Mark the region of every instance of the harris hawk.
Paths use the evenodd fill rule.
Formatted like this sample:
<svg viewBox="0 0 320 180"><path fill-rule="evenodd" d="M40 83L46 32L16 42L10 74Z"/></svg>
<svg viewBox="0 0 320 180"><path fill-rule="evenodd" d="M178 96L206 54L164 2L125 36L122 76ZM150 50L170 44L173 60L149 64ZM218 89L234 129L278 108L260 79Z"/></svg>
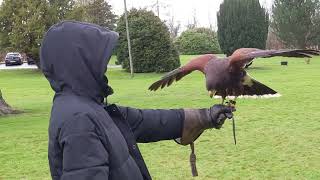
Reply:
<svg viewBox="0 0 320 180"><path fill-rule="evenodd" d="M148 89L152 91L155 91L166 86L170 86L174 81L178 81L187 75L197 70L202 72L205 76L206 80L206 87L211 98L214 96L218 96L222 97L222 105L226 97L253 96L274 95L278 93L269 87L253 79L245 70L245 66L251 63L256 58L267 58L276 56L304 58L305 57L310 58L314 55L320 55L320 51L316 50L304 50L300 49L292 50L264 50L253 48L239 48L232 55L224 58L219 58L212 54L203 55L193 59L188 63L166 74L159 80L153 83Z"/></svg>
<svg viewBox="0 0 320 180"><path fill-rule="evenodd" d="M228 96L232 96L236 98L240 96L255 96L274 95L278 93L276 91L252 78L246 71L245 67L249 64L256 58L266 58L278 56L287 57L308 58L312 58L313 55L317 56L320 55L320 51L314 50L304 50L300 49L292 50L264 50L253 48L239 48L232 55L224 58L220 58L212 54L203 55L193 59L188 63L166 74L159 80L153 83L149 88L149 90L154 91L169 86L175 81L179 81L185 76L197 70L202 72L205 76L207 89L211 98L214 96L220 96L222 99L222 105L224 101ZM233 116L232 119L234 144L236 144L235 123ZM234 106L236 102L231 100L227 103L231 106ZM194 146L192 142L191 147L193 153ZM193 169L196 167L191 165Z"/></svg>

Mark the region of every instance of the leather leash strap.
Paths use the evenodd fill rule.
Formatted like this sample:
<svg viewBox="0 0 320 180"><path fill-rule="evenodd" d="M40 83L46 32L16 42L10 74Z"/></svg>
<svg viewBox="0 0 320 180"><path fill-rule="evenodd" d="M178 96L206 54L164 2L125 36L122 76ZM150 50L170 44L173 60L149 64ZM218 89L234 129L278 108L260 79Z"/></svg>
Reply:
<svg viewBox="0 0 320 180"><path fill-rule="evenodd" d="M190 160L190 164L193 177L199 176L198 175L196 164L196 157L194 148L194 144L193 141L190 145L191 149Z"/></svg>

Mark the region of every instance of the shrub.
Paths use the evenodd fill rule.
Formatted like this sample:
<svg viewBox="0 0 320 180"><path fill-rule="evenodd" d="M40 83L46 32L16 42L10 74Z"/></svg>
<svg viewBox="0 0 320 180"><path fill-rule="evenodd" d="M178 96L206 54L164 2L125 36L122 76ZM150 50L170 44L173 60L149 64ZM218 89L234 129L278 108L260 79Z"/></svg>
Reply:
<svg viewBox="0 0 320 180"><path fill-rule="evenodd" d="M143 9L132 9L128 14L129 28L130 32L131 44L131 49L133 62L134 72L163 72L170 71L180 66L179 54L174 46L169 33L168 29L164 23L156 16L150 11ZM117 48L117 64L121 64L123 68L129 71L130 69L127 39L126 32L126 28L124 15L122 15L117 25L116 31L119 32L119 42Z"/></svg>
<svg viewBox="0 0 320 180"><path fill-rule="evenodd" d="M175 43L178 48L180 53L188 55L199 54L215 53L219 53L221 52L219 44L215 32L207 28L196 28L194 29L190 29L185 31L180 35Z"/></svg>

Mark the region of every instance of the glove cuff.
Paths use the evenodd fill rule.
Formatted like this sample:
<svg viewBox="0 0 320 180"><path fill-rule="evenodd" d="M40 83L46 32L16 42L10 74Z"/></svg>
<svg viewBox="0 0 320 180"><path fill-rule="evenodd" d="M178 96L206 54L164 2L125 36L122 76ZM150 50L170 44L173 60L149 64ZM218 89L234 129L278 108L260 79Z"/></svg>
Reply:
<svg viewBox="0 0 320 180"><path fill-rule="evenodd" d="M176 139L175 141L180 144L182 145L186 145L190 144L196 140L203 132L205 130L211 128L215 127L214 126L211 120L208 109L184 109L185 118L184 120L182 134L181 138Z"/></svg>

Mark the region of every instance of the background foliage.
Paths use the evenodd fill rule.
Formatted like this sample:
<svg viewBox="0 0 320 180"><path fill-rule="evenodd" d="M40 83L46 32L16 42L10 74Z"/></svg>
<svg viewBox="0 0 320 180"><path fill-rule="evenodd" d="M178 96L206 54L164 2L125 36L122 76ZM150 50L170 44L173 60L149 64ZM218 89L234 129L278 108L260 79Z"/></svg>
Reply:
<svg viewBox="0 0 320 180"><path fill-rule="evenodd" d="M106 27L112 30L115 29L116 26L115 26L117 19L117 17L112 11L111 5L108 4L107 1L103 0L95 0L91 2L86 6L86 18L85 20L92 23L97 24L103 27Z"/></svg>
<svg viewBox="0 0 320 180"><path fill-rule="evenodd" d="M206 54L213 53L217 54L221 52L221 50L218 42L216 33L212 30L208 28L196 28L192 29L189 29L185 31L179 36L175 42L175 43L178 48L180 53L183 54L187 55L202 54Z"/></svg>
<svg viewBox="0 0 320 180"><path fill-rule="evenodd" d="M278 36L288 47L293 48L306 48L307 46L318 45L320 44L320 35L319 37L320 29L320 5L319 0L303 0L305 1L297 0L275 0L273 7L272 21L271 25L273 30Z"/></svg>
<svg viewBox="0 0 320 180"><path fill-rule="evenodd" d="M112 29L115 28L116 16L112 11L111 6L106 1L100 0L90 0L80 3L74 0L36 0L38 1L30 0L4 0L0 7L0 47L1 51L18 51L26 54L39 62L39 49L44 35L51 25L63 20L75 20L96 23L102 26Z"/></svg>
<svg viewBox="0 0 320 180"><path fill-rule="evenodd" d="M218 38L220 46L223 52L228 55L232 54L235 49L247 47L265 49L268 30L269 19L268 14L264 8L260 5L259 0L224 0L217 15L218 25Z"/></svg>
<svg viewBox="0 0 320 180"><path fill-rule="evenodd" d="M132 49L132 53L134 72L163 72L170 71L180 66L179 56L177 51L170 37L168 29L164 23L158 17L153 14L153 12L142 9L132 9L128 14L128 18L129 24L130 34ZM129 61L128 48L124 15L122 15L120 19L116 31L120 34L117 50L117 63L122 65L125 70L129 71Z"/></svg>

